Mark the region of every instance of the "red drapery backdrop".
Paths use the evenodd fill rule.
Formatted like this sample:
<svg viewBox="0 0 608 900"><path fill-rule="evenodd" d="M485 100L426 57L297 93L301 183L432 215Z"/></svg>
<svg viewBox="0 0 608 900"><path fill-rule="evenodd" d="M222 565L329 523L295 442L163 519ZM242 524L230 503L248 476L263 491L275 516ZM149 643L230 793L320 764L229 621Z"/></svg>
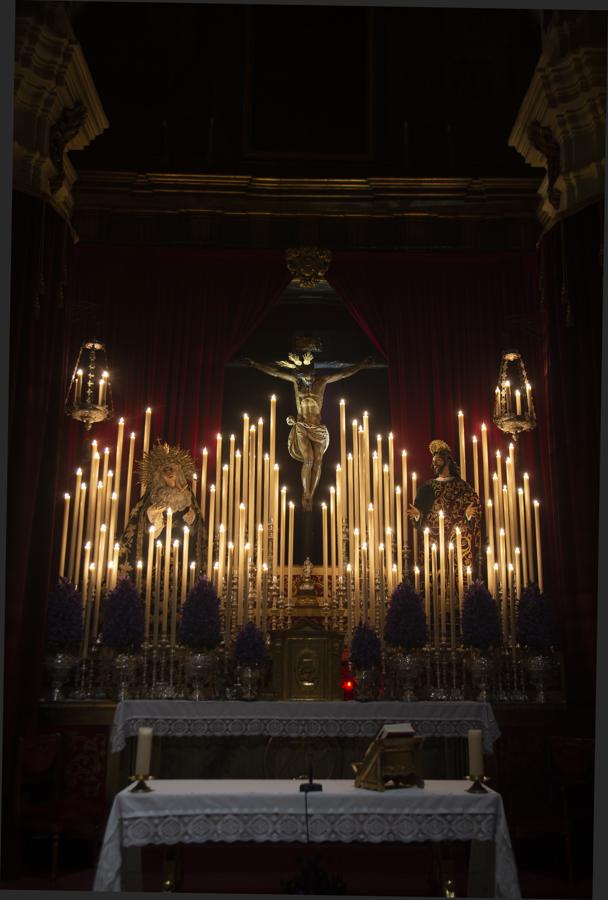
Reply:
<svg viewBox="0 0 608 900"><path fill-rule="evenodd" d="M543 267L545 305L541 302L538 259L532 254L481 255L450 253L335 253L327 277L364 331L387 359L392 423L400 446L406 446L422 478L428 477L428 443L434 437L446 439L457 452L457 410L464 411L468 444L483 420L488 425L491 446L505 450L508 441L491 422L492 400L502 351L517 348L523 355L534 393L538 423L537 430L520 438L518 472L530 471L534 493L541 500L545 589L549 591L558 603L564 650L569 661L567 686L569 698L592 707L594 682L595 600L597 577L597 476L582 480L583 458L599 449L599 389L601 317L601 270L596 262L600 236L596 210L568 221L565 242L556 228L547 238ZM568 247L568 269L575 323L568 329L561 295L563 247Z"/></svg>
<svg viewBox="0 0 608 900"><path fill-rule="evenodd" d="M86 245L76 248L70 276L70 294L73 307L72 357L96 320L100 321L99 336L106 344L111 371L116 416L125 416L125 431L141 432L146 405L153 407L152 441L156 436L199 454L204 443L212 453L221 420L224 366L250 335L291 279L282 252L269 251L211 251L188 247ZM115 440L116 424L97 425L94 435L100 443ZM70 432L81 434L81 426L74 424Z"/></svg>

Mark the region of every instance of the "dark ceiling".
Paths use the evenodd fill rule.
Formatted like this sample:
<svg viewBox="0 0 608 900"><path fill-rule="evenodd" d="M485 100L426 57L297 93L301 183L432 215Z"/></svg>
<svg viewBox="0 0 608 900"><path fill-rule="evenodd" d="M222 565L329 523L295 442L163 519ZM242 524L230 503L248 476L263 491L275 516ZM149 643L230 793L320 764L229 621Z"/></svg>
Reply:
<svg viewBox="0 0 608 900"><path fill-rule="evenodd" d="M531 171L508 144L508 136L542 49L538 16L526 10L264 6L91 2L73 6L73 22L111 127L78 156L78 168L136 171L222 173L291 177L526 176Z"/></svg>

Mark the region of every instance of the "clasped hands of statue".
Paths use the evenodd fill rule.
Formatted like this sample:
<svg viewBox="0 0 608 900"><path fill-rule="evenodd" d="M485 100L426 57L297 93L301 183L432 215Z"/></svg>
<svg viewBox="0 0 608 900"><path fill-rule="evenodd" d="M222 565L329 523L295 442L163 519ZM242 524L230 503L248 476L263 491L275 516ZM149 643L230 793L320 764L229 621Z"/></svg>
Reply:
<svg viewBox="0 0 608 900"><path fill-rule="evenodd" d="M421 519L421 513L419 509L412 504L410 504L407 511L407 515L412 521L417 522ZM477 513L474 505L470 504L465 511L465 516L468 521L476 517Z"/></svg>
<svg viewBox="0 0 608 900"><path fill-rule="evenodd" d="M157 535L163 530L166 524L166 513L167 507L150 506L147 511L147 515L151 525L153 525ZM183 522L189 527L194 523L196 515L191 506L182 515Z"/></svg>

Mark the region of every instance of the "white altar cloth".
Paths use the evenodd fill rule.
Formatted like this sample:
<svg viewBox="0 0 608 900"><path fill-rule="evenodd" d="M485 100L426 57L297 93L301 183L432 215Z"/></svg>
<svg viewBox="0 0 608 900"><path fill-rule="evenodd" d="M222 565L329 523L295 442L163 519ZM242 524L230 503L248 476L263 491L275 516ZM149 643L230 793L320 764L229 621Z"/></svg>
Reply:
<svg viewBox="0 0 608 900"><path fill-rule="evenodd" d="M121 891L122 848L159 844L223 842L313 842L370 843L456 840L490 842L495 844L494 893L495 898L520 898L519 883L501 796L493 791L483 794L468 794L468 781L428 781L424 788L394 789L383 793L359 789L350 781L323 780L323 792L308 793L308 838L306 826L305 797L295 780L183 780L152 781L153 793L131 793L128 787L116 796L107 824L94 882L94 891Z"/></svg>
<svg viewBox="0 0 608 900"><path fill-rule="evenodd" d="M469 729L482 729L485 753L493 753L493 742L501 735L490 704L473 701L418 701L414 702L382 701L365 703L337 701L306 702L302 701L257 701L253 703L241 701L135 700L126 700L117 705L112 726L111 747L114 752L122 751L129 736L136 736L139 726L151 726L156 736L194 736L217 737L264 736L297 738L334 737L373 737L384 723L411 722L420 736L466 737Z"/></svg>

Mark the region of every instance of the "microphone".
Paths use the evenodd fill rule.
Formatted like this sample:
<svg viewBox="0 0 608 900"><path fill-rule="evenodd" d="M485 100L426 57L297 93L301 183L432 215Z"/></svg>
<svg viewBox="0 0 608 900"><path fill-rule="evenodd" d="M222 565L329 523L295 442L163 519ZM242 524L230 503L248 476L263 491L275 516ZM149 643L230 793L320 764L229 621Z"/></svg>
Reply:
<svg viewBox="0 0 608 900"><path fill-rule="evenodd" d="M309 767L309 771L308 782L301 783L299 787L300 792L308 793L309 792L318 792L323 790L322 785L313 781L313 776L312 761Z"/></svg>

